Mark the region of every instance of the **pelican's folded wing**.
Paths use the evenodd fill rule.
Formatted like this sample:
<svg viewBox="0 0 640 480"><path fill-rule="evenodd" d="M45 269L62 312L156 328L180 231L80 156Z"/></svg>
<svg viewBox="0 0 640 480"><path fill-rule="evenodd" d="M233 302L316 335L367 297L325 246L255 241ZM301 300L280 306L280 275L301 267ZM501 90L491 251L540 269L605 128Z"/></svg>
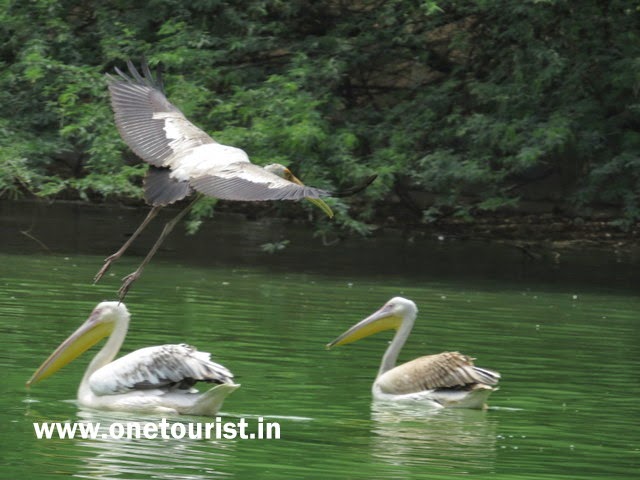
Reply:
<svg viewBox="0 0 640 480"><path fill-rule="evenodd" d="M186 344L174 345L170 344L139 349L108 364L94 372L89 379L89 386L95 395L108 395L124 393L135 390L179 388L188 389L199 381L214 383L233 383L233 374L223 366L210 360L210 354L206 352L201 352Z"/></svg>
<svg viewBox="0 0 640 480"><path fill-rule="evenodd" d="M499 373L473 365L473 359L457 352L444 352L439 354L420 357L396 367L382 375L377 382L384 392L396 394L413 393L423 391L441 389L453 389L464 388L476 384L480 384L492 386L498 383L500 377Z"/></svg>
<svg viewBox="0 0 640 480"><path fill-rule="evenodd" d="M114 111L116 125L124 141L143 160L157 167L171 167L176 159L185 155L194 148L200 145L215 142L210 136L187 120L180 110L168 101L163 92L159 77L154 79L146 63L142 65L143 77L131 62L127 62L130 76L116 68L117 76L107 75L112 107Z"/></svg>
<svg viewBox="0 0 640 480"><path fill-rule="evenodd" d="M331 195L327 191L294 183L268 171L261 167L247 162L236 162L210 171L200 176L190 180L190 186L197 191L206 195L221 199L241 201L289 200L299 200L305 198L319 198Z"/></svg>

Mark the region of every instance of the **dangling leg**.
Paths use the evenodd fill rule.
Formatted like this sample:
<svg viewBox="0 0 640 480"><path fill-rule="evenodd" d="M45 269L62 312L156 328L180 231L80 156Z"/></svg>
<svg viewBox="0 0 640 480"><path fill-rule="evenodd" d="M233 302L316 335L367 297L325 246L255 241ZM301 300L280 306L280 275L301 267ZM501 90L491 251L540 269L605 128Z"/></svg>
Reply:
<svg viewBox="0 0 640 480"><path fill-rule="evenodd" d="M189 205L171 220L166 223L161 234L144 259L137 269L137 270L123 278L123 282L119 292L119 297L121 303L132 285L141 275L145 266L146 266L155 254L160 246L175 226L186 214L198 200L198 196Z"/></svg>
<svg viewBox="0 0 640 480"><path fill-rule="evenodd" d="M130 238L125 242L119 250L105 259L104 264L94 278L94 284L98 282L110 268L112 263L119 259L133 242L135 240L148 224L158 213L162 207L160 206L154 206L149 212L147 216Z"/></svg>

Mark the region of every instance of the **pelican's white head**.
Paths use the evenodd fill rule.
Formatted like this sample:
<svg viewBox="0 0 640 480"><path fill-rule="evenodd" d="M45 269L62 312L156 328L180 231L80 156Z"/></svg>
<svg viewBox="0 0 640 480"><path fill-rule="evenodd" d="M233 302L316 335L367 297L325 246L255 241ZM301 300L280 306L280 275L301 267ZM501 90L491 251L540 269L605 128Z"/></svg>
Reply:
<svg viewBox="0 0 640 480"><path fill-rule="evenodd" d="M417 305L412 301L402 297L393 297L378 310L349 329L327 345L327 348L348 344L379 332L391 329L397 329L402 325L408 322L412 325L417 315Z"/></svg>
<svg viewBox="0 0 640 480"><path fill-rule="evenodd" d="M73 333L48 357L27 382L27 387L52 375L60 369L78 357L87 350L114 331L116 324L124 322L125 332L130 316L125 304L114 301L102 302L96 306L87 320Z"/></svg>
<svg viewBox="0 0 640 480"><path fill-rule="evenodd" d="M411 300L397 296L399 297L394 297L387 302L382 308L387 308L391 310L396 315L403 317L416 317L418 310L416 304Z"/></svg>

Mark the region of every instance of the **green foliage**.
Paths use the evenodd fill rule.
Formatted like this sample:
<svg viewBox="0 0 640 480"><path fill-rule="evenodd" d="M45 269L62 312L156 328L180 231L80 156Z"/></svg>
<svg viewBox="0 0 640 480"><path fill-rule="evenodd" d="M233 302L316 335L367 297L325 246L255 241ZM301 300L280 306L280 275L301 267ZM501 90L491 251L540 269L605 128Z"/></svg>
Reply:
<svg viewBox="0 0 640 480"><path fill-rule="evenodd" d="M264 252L271 254L277 253L283 251L287 247L290 242L289 240L283 240L275 242L262 244L260 249Z"/></svg>
<svg viewBox="0 0 640 480"><path fill-rule="evenodd" d="M187 234L191 235L197 232L200 227L203 218L211 217L213 214L215 206L218 200L214 198L206 197L202 197L190 208L189 217L186 223L186 228Z"/></svg>
<svg viewBox="0 0 640 480"><path fill-rule="evenodd" d="M163 64L168 96L186 115L221 142L243 147L256 163L284 162L309 185L340 190L375 171L380 178L356 200L332 200L336 222L320 221L317 234L368 233L378 207L398 188L428 192L433 199L416 218L431 222L448 213L470 219L479 212L514 208L533 186L545 191L561 205L588 209L603 204L619 208L619 225L629 226L640 217L640 101L640 19L637 6L623 0L572 2L561 0L513 2L405 0L348 2L256 0L93 2L70 0L34 0L27 2L6 2L0 13L0 142L0 196L12 198L25 194L59 198L141 197L141 178L145 170L119 139L110 110L104 73L146 55L152 65ZM201 218L212 213L215 200L200 202L193 210L187 229L196 230ZM279 202L278 209L292 208L288 202ZM547 178L561 179L548 188Z"/></svg>

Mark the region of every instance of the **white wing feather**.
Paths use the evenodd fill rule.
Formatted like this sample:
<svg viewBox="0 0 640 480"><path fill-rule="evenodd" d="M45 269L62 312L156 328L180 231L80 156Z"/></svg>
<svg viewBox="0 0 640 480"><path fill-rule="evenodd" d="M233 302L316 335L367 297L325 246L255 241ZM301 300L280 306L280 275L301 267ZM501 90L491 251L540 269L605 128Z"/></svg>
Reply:
<svg viewBox="0 0 640 480"><path fill-rule="evenodd" d="M108 76L110 96L117 127L122 137L129 147L143 160L157 167L169 167L178 159L199 146L216 142L210 136L190 122L179 109L169 102L163 93L158 79L154 79L147 66L143 65L143 78L130 61L128 63L130 76L117 69L118 76Z"/></svg>

